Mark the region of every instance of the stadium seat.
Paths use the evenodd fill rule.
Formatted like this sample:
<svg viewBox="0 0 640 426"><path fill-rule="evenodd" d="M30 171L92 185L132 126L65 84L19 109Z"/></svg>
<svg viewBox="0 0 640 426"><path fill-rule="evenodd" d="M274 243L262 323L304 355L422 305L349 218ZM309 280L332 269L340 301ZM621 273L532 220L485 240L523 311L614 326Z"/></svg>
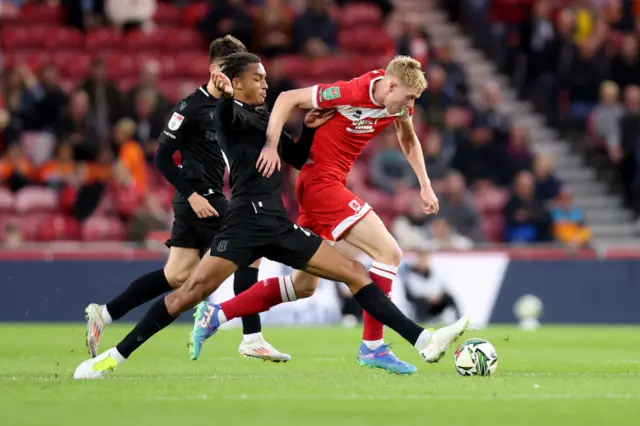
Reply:
<svg viewBox="0 0 640 426"><path fill-rule="evenodd" d="M53 212L57 211L59 203L59 198L57 193L54 189L34 186L32 187L26 187L17 192L15 196L15 208L18 213L24 214L38 212Z"/></svg>
<svg viewBox="0 0 640 426"><path fill-rule="evenodd" d="M0 186L0 213L4 213L9 212L14 210L14 194L8 189Z"/></svg>
<svg viewBox="0 0 640 426"><path fill-rule="evenodd" d="M119 30L107 28L101 28L99 29L93 30L86 35L85 40L85 47L88 51L97 52L103 52L107 50L120 50L125 39Z"/></svg>
<svg viewBox="0 0 640 426"><path fill-rule="evenodd" d="M156 12L153 17L154 22L160 26L165 27L174 25L178 25L181 14L181 12L179 8L171 4L163 2L158 2Z"/></svg>
<svg viewBox="0 0 640 426"><path fill-rule="evenodd" d="M185 78L193 78L202 79L207 77L209 61L207 56L201 53L188 52L184 53L178 53L176 60L178 67L175 74Z"/></svg>
<svg viewBox="0 0 640 426"><path fill-rule="evenodd" d="M209 10L210 5L203 1L201 2L195 2L190 4L184 9L183 18L184 24L188 27L194 27L196 23L200 21L205 17Z"/></svg>
<svg viewBox="0 0 640 426"><path fill-rule="evenodd" d="M172 50L177 52L189 50L195 50L202 54L201 50L196 50L204 45L203 40L199 34L199 33L192 29L174 28L162 32L163 36L163 51Z"/></svg>
<svg viewBox="0 0 640 426"><path fill-rule="evenodd" d="M333 81L353 78L353 66L355 59L353 56L338 55L336 56L329 56L317 59L313 61L310 67L307 67L307 72L311 72L312 77L326 81Z"/></svg>
<svg viewBox="0 0 640 426"><path fill-rule="evenodd" d="M339 38L339 43L340 49L346 52L351 52L355 54L365 55L372 54L385 54L391 52L395 52L395 44L389 35L384 32L381 32L379 28L368 28L358 28L340 31Z"/></svg>
<svg viewBox="0 0 640 426"><path fill-rule="evenodd" d="M82 240L87 241L124 241L126 238L126 231L121 221L115 217L97 216L93 216L86 221L82 226Z"/></svg>
<svg viewBox="0 0 640 426"><path fill-rule="evenodd" d="M13 27L3 28L0 32L0 42L4 50L13 50L17 49L33 47L31 38L30 37L28 29L21 26L19 27Z"/></svg>
<svg viewBox="0 0 640 426"><path fill-rule="evenodd" d="M71 217L58 214L53 214L55 215L46 216L40 220L37 228L36 239L40 241L60 241L79 240L81 236L81 226L76 220Z"/></svg>
<svg viewBox="0 0 640 426"><path fill-rule="evenodd" d="M141 53L147 51L156 51L156 52L166 50L166 35L163 30L158 29L151 32L138 31L128 34L125 39L124 47L131 52Z"/></svg>
<svg viewBox="0 0 640 426"><path fill-rule="evenodd" d="M20 20L23 25L34 25L62 23L62 16L63 16L61 7L57 5L33 3L28 3L20 8Z"/></svg>
<svg viewBox="0 0 640 426"><path fill-rule="evenodd" d="M47 48L52 50L63 49L69 49L74 48L79 49L83 47L84 38L80 31L70 28L61 27L59 28L46 28L41 32L35 28L31 29L42 42L42 45Z"/></svg>
<svg viewBox="0 0 640 426"><path fill-rule="evenodd" d="M82 51L72 50L68 51L64 50L62 51L58 51L51 54L51 62L58 67L62 76L72 79L80 78L85 76L89 67L91 60L90 54Z"/></svg>
<svg viewBox="0 0 640 426"><path fill-rule="evenodd" d="M136 54L129 54L122 52L108 52L101 56L105 59L110 78L117 79L125 77L138 77L140 64L140 56Z"/></svg>
<svg viewBox="0 0 640 426"><path fill-rule="evenodd" d="M341 28L365 27L364 26L379 28L383 25L383 18L380 9L372 3L354 3L352 4L348 4L341 8L338 17L339 24Z"/></svg>
<svg viewBox="0 0 640 426"><path fill-rule="evenodd" d="M283 73L290 78L294 79L300 77L308 77L309 72L311 68L309 61L300 56L288 55L280 58L283 64Z"/></svg>

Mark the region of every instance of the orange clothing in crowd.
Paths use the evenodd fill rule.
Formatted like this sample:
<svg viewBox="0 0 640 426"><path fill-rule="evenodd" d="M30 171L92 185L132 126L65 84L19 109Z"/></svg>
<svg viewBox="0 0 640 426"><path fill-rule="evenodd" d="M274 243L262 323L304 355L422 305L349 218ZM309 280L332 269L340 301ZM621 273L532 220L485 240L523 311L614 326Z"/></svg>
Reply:
<svg viewBox="0 0 640 426"><path fill-rule="evenodd" d="M30 162L27 158L21 158L17 167L12 164L6 159L0 160L0 180L6 180L12 175L13 175L16 169L22 172L22 174L29 178L31 177L34 171L33 167Z"/></svg>
<svg viewBox="0 0 640 426"><path fill-rule="evenodd" d="M47 182L60 180L64 177L68 177L74 175L76 171L76 164L72 162L60 162L56 160L52 160L47 162L40 167L39 174L39 180L44 183Z"/></svg>
<svg viewBox="0 0 640 426"><path fill-rule="evenodd" d="M119 152L119 160L127 169L136 182L136 188L139 192L144 193L147 191L148 185L148 177L144 151L138 142L131 140L121 144Z"/></svg>

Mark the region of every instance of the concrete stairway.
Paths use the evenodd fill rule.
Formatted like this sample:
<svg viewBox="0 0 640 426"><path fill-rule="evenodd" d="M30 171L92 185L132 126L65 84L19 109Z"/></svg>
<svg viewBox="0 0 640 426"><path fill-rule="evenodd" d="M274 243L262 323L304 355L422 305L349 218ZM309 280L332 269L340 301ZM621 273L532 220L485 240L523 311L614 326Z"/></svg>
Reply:
<svg viewBox="0 0 640 426"><path fill-rule="evenodd" d="M433 0L394 0L395 7L400 13L407 12L420 16L427 32L435 43L446 41L452 43L456 60L463 66L468 76L472 102L476 102L483 86L488 80L497 81L501 86L503 95L500 110L509 115L513 122L521 125L528 129L534 151L540 153L551 154L555 159L557 175L575 197L576 204L584 210L588 222L592 228L595 245L603 248L609 245L640 245L640 240L634 234L634 223L631 213L623 208L620 197L610 194L605 184L597 180L595 171L584 164L579 156L569 151L569 144L562 140L556 131L546 126L543 118L534 112L531 103L519 100L507 77L499 75L494 64L487 60L483 52L473 48L469 39L458 26L448 21L445 13L439 10Z"/></svg>

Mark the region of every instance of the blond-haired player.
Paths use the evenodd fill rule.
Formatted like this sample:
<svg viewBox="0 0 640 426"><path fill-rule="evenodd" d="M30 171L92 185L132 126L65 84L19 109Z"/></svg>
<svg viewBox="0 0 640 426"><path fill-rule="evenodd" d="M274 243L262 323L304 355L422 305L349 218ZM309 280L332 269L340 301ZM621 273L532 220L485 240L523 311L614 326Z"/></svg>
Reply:
<svg viewBox="0 0 640 426"><path fill-rule="evenodd" d="M422 205L425 214L436 214L439 208L438 201L427 174L420 142L414 130L411 118L415 101L428 86L419 62L409 56L397 56L383 69L372 71L352 80L320 85L283 92L276 101L268 124L267 141L257 164L258 169L267 177L281 166L276 147L284 125L294 108L336 108L336 115L316 131L308 160L297 178L296 194L300 209L298 225L330 241L344 240L368 254L374 261L369 273L373 281L388 295L403 254L396 241L370 206L355 195L346 186L347 176L355 161L369 141L390 124L394 123L401 148L420 181ZM282 300L270 300L270 305L312 296L318 284L319 278L297 270L292 276L271 278L211 311L221 311L225 320L252 313L259 307L264 308L265 293L272 286L281 286ZM383 340L383 325L365 312L363 339L358 355L359 364L384 369L397 374L410 374L416 371L415 367L397 358ZM431 339L448 341L449 337L461 333L466 325L466 321L460 321L453 326L436 331Z"/></svg>

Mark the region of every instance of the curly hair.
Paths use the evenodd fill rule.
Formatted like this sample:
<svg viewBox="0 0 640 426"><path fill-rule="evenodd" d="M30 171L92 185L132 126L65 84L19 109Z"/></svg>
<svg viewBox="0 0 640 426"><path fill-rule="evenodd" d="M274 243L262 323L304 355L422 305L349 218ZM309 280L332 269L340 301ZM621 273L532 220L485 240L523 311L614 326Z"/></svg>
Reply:
<svg viewBox="0 0 640 426"><path fill-rule="evenodd" d="M221 70L232 82L234 78L239 77L245 69L248 64L258 64L261 62L259 57L250 53L242 52L244 53L235 53L222 58L220 66L221 66Z"/></svg>

